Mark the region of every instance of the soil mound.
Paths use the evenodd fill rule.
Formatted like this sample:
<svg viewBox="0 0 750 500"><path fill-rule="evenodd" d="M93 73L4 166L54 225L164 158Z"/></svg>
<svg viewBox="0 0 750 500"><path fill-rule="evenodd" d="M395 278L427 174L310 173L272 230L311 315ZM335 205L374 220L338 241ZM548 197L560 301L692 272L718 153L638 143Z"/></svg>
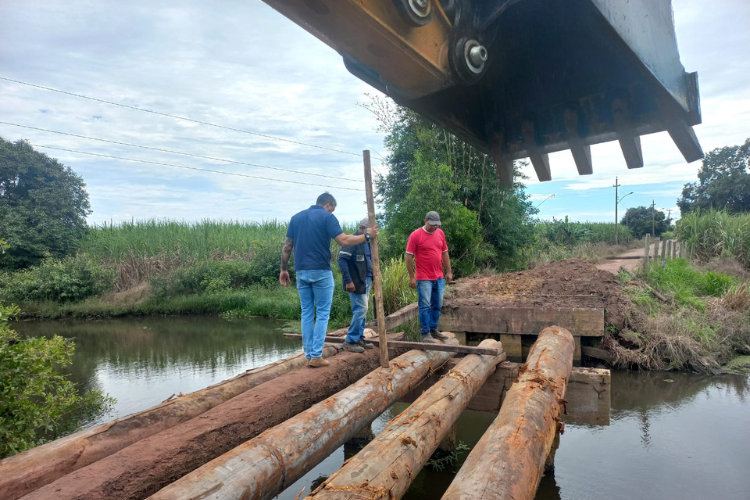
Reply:
<svg viewBox="0 0 750 500"><path fill-rule="evenodd" d="M484 277L470 277L461 279L446 291L445 299L454 305L465 305L491 304L495 306L512 307L544 306L549 307L584 307L605 309L605 325L613 325L618 331L626 328L631 313L634 309L632 302L622 294L621 287L612 273L597 269L595 265L579 259L567 259L548 264L531 270Z"/></svg>

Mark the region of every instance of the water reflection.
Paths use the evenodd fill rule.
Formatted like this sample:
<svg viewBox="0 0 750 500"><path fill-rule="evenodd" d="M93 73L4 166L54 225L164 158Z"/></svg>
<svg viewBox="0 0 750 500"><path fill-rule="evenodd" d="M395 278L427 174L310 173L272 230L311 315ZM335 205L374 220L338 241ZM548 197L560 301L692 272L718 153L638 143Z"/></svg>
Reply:
<svg viewBox="0 0 750 500"><path fill-rule="evenodd" d="M96 386L118 400L113 412L102 417L99 421L106 421L148 408L175 394L191 392L236 375L245 370L272 362L301 351L300 342L283 338L282 322L256 318L245 321L230 322L208 317L188 317L184 318L155 318L97 321L41 322L19 323L14 326L21 334L37 336L58 334L76 341L76 351L73 363L69 370L72 379L83 390Z"/></svg>

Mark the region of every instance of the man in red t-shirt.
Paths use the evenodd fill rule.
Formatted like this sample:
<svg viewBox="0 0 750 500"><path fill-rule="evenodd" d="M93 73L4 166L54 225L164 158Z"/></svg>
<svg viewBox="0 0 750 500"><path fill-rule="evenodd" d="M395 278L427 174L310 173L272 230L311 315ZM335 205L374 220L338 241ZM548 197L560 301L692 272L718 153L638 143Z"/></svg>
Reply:
<svg viewBox="0 0 750 500"><path fill-rule="evenodd" d="M434 211L429 211L426 216L424 226L412 232L409 237L406 250L405 261L410 277L410 287L417 289L418 297L421 342L436 343L435 338L443 340L450 338L437 330L442 305L446 281L443 274L443 267L445 267L447 281L452 282L452 273L447 244L444 232L440 229L441 223L439 214ZM413 265L416 258L416 277Z"/></svg>

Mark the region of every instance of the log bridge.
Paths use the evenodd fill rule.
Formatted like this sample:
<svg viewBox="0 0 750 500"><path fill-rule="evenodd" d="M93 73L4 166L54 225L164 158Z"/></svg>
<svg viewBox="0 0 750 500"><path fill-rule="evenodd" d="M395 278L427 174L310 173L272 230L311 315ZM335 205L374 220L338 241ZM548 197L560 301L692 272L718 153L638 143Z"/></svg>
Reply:
<svg viewBox="0 0 750 500"><path fill-rule="evenodd" d="M497 417L471 452L443 497L447 499L532 499L545 470L550 468L564 420L606 426L609 421L609 370L573 368L580 343L569 329L558 325L541 328L522 365L508 361L508 348L502 340L486 338L476 346L460 346L456 335L433 347L396 341L396 335L387 341L393 356L388 367L382 367L377 349L358 354L341 351L341 342L328 343L323 354L332 362L328 368L308 369L301 354L243 373L232 379L101 426L74 434L0 461L0 497L6 500L92 499L271 499L296 481L344 443L363 432L374 419L398 400L412 403L388 424L384 430L314 491L308 493L307 499L400 499L422 467L451 434L460 414L466 409L497 413ZM411 306L385 319L389 330L416 316ZM481 331L480 315L470 312L471 322L460 333ZM457 316L449 312L444 325L457 323Z"/></svg>

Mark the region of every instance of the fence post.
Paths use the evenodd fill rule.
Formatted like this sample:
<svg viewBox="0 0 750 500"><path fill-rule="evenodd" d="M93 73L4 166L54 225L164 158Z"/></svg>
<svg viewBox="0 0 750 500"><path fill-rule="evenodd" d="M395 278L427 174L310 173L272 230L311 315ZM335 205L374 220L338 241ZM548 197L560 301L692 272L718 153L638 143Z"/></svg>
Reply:
<svg viewBox="0 0 750 500"><path fill-rule="evenodd" d="M679 254L680 258L687 259L686 250L685 242L683 241L680 242Z"/></svg>
<svg viewBox="0 0 750 500"><path fill-rule="evenodd" d="M653 257L655 262L658 264L659 260L659 249L660 239L659 237L655 237L654 242L654 255Z"/></svg>
<svg viewBox="0 0 750 500"><path fill-rule="evenodd" d="M665 239L666 240L661 240L661 265L664 266L666 262L666 258L667 240Z"/></svg>
<svg viewBox="0 0 750 500"><path fill-rule="evenodd" d="M667 243L667 251L665 255L665 261L667 260L671 260L672 258L672 250L673 244L672 240L668 240Z"/></svg>
<svg viewBox="0 0 750 500"><path fill-rule="evenodd" d="M649 265L649 261L650 245L649 236L647 233L645 236L645 246L644 253L643 270L644 274L648 274Z"/></svg>

